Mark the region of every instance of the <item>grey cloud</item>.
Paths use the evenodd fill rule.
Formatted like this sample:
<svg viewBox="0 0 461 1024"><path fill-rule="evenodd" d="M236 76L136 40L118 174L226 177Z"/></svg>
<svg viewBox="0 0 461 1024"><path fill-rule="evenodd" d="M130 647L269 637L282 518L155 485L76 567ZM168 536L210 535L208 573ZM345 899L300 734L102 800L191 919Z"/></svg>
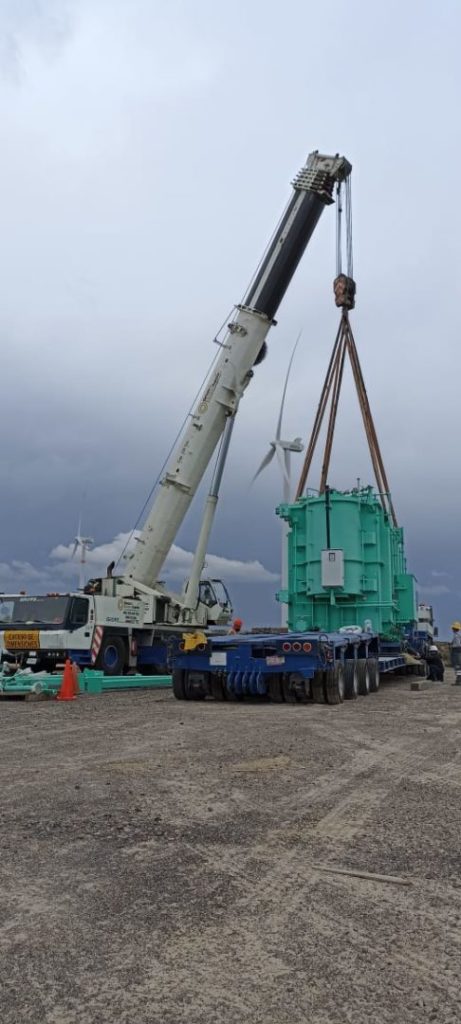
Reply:
<svg viewBox="0 0 461 1024"><path fill-rule="evenodd" d="M346 20L339 0L333 0L327 27L323 13L295 0L288 11L272 0L226 6L198 0L192 11L182 2L152 4L146 0L18 3L1 4L0 27L13 64L21 68L20 88L2 90L0 106L4 142L0 182L4 202L0 251L2 306L0 317L2 399L0 560L10 567L13 559L47 567L49 549L75 532L82 490L88 490L87 527L99 544L132 525L213 354L212 338L233 302L239 301L289 193L289 182L310 148L341 150L354 162L354 244L358 295L353 324L399 517L405 527L410 565L420 580L430 580L434 564L450 573L453 592L433 595L438 619L447 626L456 613L454 595L461 584L458 531L461 485L455 440L458 436L460 212L455 200L458 188L459 9L392 2L379 9L351 0ZM280 499L280 478L274 466L250 493L249 483L274 428L287 361L300 325L304 328L286 408L287 436L309 433L337 322L333 298L335 213L326 210L269 339L269 353L242 401L213 538L212 549L228 559L260 562L276 575L279 571L280 525L273 511ZM330 481L341 488L372 477L351 382L346 380ZM249 596L236 585L245 618L278 620L279 610L267 584ZM179 546L192 551L197 535L203 490L177 540ZM318 39L306 60L306 38Z"/></svg>

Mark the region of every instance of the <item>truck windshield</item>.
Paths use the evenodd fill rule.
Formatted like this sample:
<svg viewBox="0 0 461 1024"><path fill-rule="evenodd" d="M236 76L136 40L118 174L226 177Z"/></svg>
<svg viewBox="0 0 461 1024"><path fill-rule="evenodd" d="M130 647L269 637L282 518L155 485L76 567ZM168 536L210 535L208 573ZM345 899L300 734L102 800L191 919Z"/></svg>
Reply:
<svg viewBox="0 0 461 1024"><path fill-rule="evenodd" d="M15 626L36 624L45 625L63 625L69 605L69 597L60 595L44 597L20 597L0 599L0 626L10 625Z"/></svg>

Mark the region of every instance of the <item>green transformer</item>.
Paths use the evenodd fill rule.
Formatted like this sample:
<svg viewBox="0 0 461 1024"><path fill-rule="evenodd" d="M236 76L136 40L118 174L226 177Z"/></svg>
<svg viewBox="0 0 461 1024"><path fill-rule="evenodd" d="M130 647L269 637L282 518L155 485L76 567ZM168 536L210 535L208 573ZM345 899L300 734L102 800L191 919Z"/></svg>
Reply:
<svg viewBox="0 0 461 1024"><path fill-rule="evenodd" d="M400 637L405 626L411 626L417 620L415 578L407 572L402 528L394 526L372 487L364 487L345 492L327 489L325 493L300 498L295 503L280 505L276 513L288 523L288 588L277 593L277 600L288 604L288 625L291 630L333 632L347 626L357 626L381 634L384 638L395 639Z"/></svg>

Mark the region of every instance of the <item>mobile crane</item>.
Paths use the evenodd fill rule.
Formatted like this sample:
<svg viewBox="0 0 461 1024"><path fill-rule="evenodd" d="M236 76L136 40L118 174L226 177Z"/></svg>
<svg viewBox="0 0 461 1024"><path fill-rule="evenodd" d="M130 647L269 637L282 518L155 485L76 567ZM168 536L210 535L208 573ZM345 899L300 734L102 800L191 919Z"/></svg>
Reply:
<svg viewBox="0 0 461 1024"><path fill-rule="evenodd" d="M49 668L65 653L80 665L94 665L113 675L132 669L165 664L165 644L171 634L185 629L224 624L232 612L229 596L221 580L200 580L234 420L241 399L253 375L253 369L266 355L266 339L278 309L325 206L333 203L334 186L350 177L351 165L344 157L323 155L316 151L311 153L292 183L293 193L243 300L237 307L202 393L169 464L133 553L128 557L124 573L90 580L83 593L14 598L6 628L0 632L0 647L20 658L28 654L38 668ZM159 582L160 573L180 527L220 442L219 454L205 510L191 574L181 594L174 594Z"/></svg>

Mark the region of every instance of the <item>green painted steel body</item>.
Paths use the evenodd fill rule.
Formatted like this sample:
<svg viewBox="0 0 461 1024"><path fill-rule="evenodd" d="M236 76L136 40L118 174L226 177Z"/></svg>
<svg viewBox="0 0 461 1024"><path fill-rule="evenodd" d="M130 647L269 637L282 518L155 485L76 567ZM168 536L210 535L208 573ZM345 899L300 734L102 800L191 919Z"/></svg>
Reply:
<svg viewBox="0 0 461 1024"><path fill-rule="evenodd" d="M328 509L325 494L303 497L293 504L281 505L276 512L289 523L288 546L288 589L277 594L278 600L288 603L288 622L290 630L299 631L319 629L328 632L350 625L364 626L368 620L369 628L385 637L398 638L403 626L416 621L415 578L406 571L403 529L392 525L378 497L371 487L344 492L333 490L329 491L329 548L342 551L344 559L344 586L322 586L322 551L327 549L327 521Z"/></svg>

